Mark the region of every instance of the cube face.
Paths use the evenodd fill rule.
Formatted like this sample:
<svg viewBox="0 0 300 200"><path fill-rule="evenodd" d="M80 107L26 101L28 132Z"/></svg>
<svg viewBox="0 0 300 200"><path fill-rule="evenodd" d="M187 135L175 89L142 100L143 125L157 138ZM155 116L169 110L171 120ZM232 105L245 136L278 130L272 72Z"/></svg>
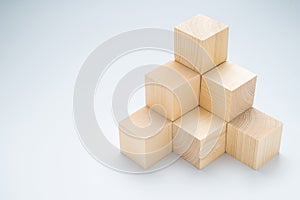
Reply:
<svg viewBox="0 0 300 200"><path fill-rule="evenodd" d="M228 26L222 23L212 19L203 15L197 15L179 25L175 27L174 32L174 40L175 60L196 71L202 74L206 72L216 66L225 61L227 57L228 41Z"/></svg>
<svg viewBox="0 0 300 200"><path fill-rule="evenodd" d="M146 84L145 88L146 96L146 104L154 110L159 113L163 116L167 117L168 119L172 121L179 116L181 112L178 101L174 93L169 89L161 85L156 84L154 83L156 82L151 80L146 77ZM174 109L177 108L179 109Z"/></svg>
<svg viewBox="0 0 300 200"><path fill-rule="evenodd" d="M245 112L228 124L227 133L227 139L226 152L247 165L254 169L257 169L277 154L279 154L282 129L282 123L276 120L253 108L251 108Z"/></svg>
<svg viewBox="0 0 300 200"><path fill-rule="evenodd" d="M200 79L200 75L193 71L187 68L181 64L174 61L171 61L156 69L149 73L145 75L146 84L145 88L146 92L146 104L154 110L162 115L167 117L169 120L173 121L181 116L199 105Z"/></svg>
<svg viewBox="0 0 300 200"><path fill-rule="evenodd" d="M230 114L229 110L231 103L231 97L232 93L224 88L222 85L217 84L213 81L202 76L201 82L200 101L200 106L213 113L228 122L229 120L228 121Z"/></svg>
<svg viewBox="0 0 300 200"><path fill-rule="evenodd" d="M200 147L200 158L199 167L197 168L201 169L205 167L224 153L225 153L226 143L226 131L224 130L218 137L210 141L206 141L205 144ZM207 153L208 152L210 153Z"/></svg>
<svg viewBox="0 0 300 200"><path fill-rule="evenodd" d="M119 128L119 134L120 150L121 152L133 161L144 168L148 167L147 166L145 152L145 142L144 140L129 136L129 135L124 132L123 132L121 128Z"/></svg>
<svg viewBox="0 0 300 200"><path fill-rule="evenodd" d="M282 132L282 124L281 126L275 129L269 133L269 135L259 141L256 160L256 164L254 168L257 169L263 165L265 163L271 159L276 155L279 153L280 149L281 138Z"/></svg>
<svg viewBox="0 0 300 200"><path fill-rule="evenodd" d="M172 150L172 123L150 109L146 107L144 107L123 120L119 124L119 128L120 148L121 152L136 163L144 168L148 168L170 153Z"/></svg>
<svg viewBox="0 0 300 200"><path fill-rule="evenodd" d="M173 151L178 154L184 159L199 169L203 168L225 152L225 142L226 124L223 120L218 117L199 107L198 107L177 120L173 124Z"/></svg>
<svg viewBox="0 0 300 200"><path fill-rule="evenodd" d="M237 129L229 123L227 129L226 153L241 161L247 165L253 168L255 168L255 162L257 153L258 141L253 138L245 134Z"/></svg>
<svg viewBox="0 0 300 200"><path fill-rule="evenodd" d="M231 62L227 61L217 67L209 72L203 75L201 81L200 105L204 108L215 114L223 119L228 122L230 121L251 107L253 104L256 82L256 75L241 67Z"/></svg>

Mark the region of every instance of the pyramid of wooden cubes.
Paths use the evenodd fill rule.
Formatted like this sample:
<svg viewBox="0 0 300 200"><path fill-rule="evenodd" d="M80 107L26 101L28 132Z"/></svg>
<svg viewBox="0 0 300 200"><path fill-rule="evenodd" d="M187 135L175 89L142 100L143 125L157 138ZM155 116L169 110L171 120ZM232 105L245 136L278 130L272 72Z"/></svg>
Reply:
<svg viewBox="0 0 300 200"><path fill-rule="evenodd" d="M225 152L254 169L258 168L268 161L279 152L283 124L277 120L252 107L255 93L257 75L234 63L227 60L228 38L229 29L227 25L203 15L197 15L179 25L174 28L174 61L169 61L145 75L146 106L137 111L119 123L120 150L123 154L145 169L150 167L173 151L200 170L205 167Z"/></svg>

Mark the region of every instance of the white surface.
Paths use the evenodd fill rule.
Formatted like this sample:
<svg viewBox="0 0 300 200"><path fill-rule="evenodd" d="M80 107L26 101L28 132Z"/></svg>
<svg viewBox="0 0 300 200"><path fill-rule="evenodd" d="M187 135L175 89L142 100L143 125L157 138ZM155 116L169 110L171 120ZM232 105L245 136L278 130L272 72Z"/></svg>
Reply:
<svg viewBox="0 0 300 200"><path fill-rule="evenodd" d="M0 6L0 112L0 199L75 199L129 198L134 199L202 199L280 199L288 197L295 199L299 198L298 186L300 177L299 140L299 112L300 92L298 55L300 51L300 26L299 22L300 5L298 1L193 1L153 1L146 1L69 1L23 1L19 3L12 1L1 1ZM181 159L170 167L156 173L144 175L135 175L123 174L109 169L96 162L82 147L75 131L72 113L72 98L74 82L81 65L92 50L105 40L118 33L138 28L151 27L171 29L176 25L201 12L230 26L229 59L258 74L257 89L255 99L255 107L284 122L281 154L255 172L226 154L203 170L199 171ZM150 58L145 55L130 59L137 64L164 63L170 56ZM143 98L140 91L136 97L136 108L130 104L131 112L142 105ZM111 111L102 114L108 119ZM115 141L116 137L111 135L110 140ZM125 66L131 66L129 59ZM117 134L112 127L112 134Z"/></svg>

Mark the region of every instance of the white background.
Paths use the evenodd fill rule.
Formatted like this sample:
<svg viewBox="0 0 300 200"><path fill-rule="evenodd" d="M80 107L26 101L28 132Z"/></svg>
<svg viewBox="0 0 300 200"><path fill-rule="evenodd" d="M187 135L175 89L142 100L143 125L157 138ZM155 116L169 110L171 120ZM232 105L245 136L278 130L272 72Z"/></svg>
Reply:
<svg viewBox="0 0 300 200"><path fill-rule="evenodd" d="M295 0L255 1L156 1L109 1L0 1L0 8L0 170L0 199L28 199L32 200L47 199L125 199L233 199L268 199L299 198L300 165L299 152L300 142L299 121L299 104L300 100L299 67L298 61L300 49L300 2ZM274 117L284 122L281 153L256 172L225 154L203 170L198 170L181 159L170 167L156 173L141 175L134 175L119 173L103 166L93 159L82 146L75 130L72 109L72 98L74 84L81 65L93 49L114 35L137 28L154 27L172 30L174 26L200 12L228 24L230 28L228 59L258 74L258 80L254 106ZM156 52L144 53L140 55L132 55L119 61L106 77L103 87L107 88L106 100L101 103L98 108L110 106L110 93L121 74L135 66L154 63L162 64L173 56ZM99 120L99 124L106 124L107 136L112 143L118 144L116 127L110 120L111 114L109 110L97 114L99 119L105 118L108 122ZM143 90L136 94L129 107L131 112L143 105Z"/></svg>

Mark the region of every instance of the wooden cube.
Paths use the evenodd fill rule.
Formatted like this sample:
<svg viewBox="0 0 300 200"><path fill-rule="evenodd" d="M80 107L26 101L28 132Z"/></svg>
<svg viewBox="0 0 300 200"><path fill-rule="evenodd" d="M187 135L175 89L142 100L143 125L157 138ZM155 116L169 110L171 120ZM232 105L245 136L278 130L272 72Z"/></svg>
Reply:
<svg viewBox="0 0 300 200"><path fill-rule="evenodd" d="M144 107L139 110L119 123L119 127L120 149L122 153L132 160L145 169L153 165L172 151L172 123L168 120L147 107Z"/></svg>
<svg viewBox="0 0 300 200"><path fill-rule="evenodd" d="M200 75L179 63L174 61L171 61L167 63L146 74L145 78L146 84L145 88L146 94L146 100L147 106L152 107L157 112L164 116L166 116L169 120L173 121L181 116L199 105L200 79Z"/></svg>
<svg viewBox="0 0 300 200"><path fill-rule="evenodd" d="M200 106L215 114L223 119L228 122L230 121L251 107L253 104L257 76L251 72L231 62L227 61L208 72L202 76L201 83L200 102Z"/></svg>
<svg viewBox="0 0 300 200"><path fill-rule="evenodd" d="M225 152L225 144L226 122L218 117L200 107L197 107L180 118L173 123L173 151L178 154L187 161L199 169L203 168Z"/></svg>
<svg viewBox="0 0 300 200"><path fill-rule="evenodd" d="M175 60L202 74L223 62L226 61L227 56L228 40L228 33L229 29L228 26L222 23L203 15L197 15L179 25L174 28L174 42Z"/></svg>
<svg viewBox="0 0 300 200"><path fill-rule="evenodd" d="M228 124L227 133L227 139L226 152L247 165L254 169L257 169L261 166L268 161L279 152L280 148L280 144L283 125L282 123L263 113L254 108L251 108L245 112Z"/></svg>

